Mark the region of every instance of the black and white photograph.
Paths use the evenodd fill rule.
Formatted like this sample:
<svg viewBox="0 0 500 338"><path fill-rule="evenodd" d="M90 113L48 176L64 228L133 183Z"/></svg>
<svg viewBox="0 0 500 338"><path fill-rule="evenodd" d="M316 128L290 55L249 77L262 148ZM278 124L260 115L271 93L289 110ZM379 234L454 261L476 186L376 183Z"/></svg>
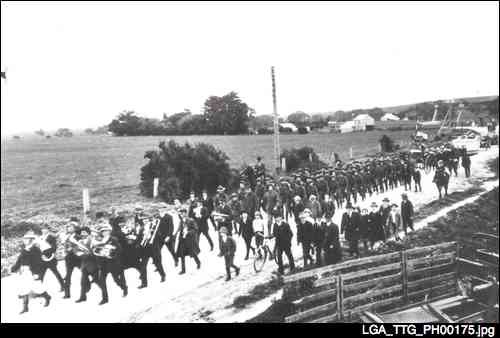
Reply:
<svg viewBox="0 0 500 338"><path fill-rule="evenodd" d="M168 1L1 1L1 323L230 323L240 325L267 323L331 323L355 329L353 335L457 335L492 338L499 320L499 1L442 2Z"/></svg>

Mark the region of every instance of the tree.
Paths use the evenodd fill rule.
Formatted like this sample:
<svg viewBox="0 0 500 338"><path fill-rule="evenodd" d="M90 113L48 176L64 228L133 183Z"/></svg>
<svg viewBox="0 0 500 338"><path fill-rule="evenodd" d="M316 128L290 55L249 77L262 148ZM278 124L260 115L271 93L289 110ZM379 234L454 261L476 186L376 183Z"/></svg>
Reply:
<svg viewBox="0 0 500 338"><path fill-rule="evenodd" d="M45 136L45 131L41 129L36 131L35 130L35 134L39 135L40 136Z"/></svg>
<svg viewBox="0 0 500 338"><path fill-rule="evenodd" d="M65 128L61 128L57 130L57 131L54 135L57 137L72 137L73 135L73 133L69 130L71 129Z"/></svg>
<svg viewBox="0 0 500 338"><path fill-rule="evenodd" d="M394 141L391 138L384 134L379 140L379 144L380 142L382 152L393 152L395 149Z"/></svg>
<svg viewBox="0 0 500 338"><path fill-rule="evenodd" d="M108 128L114 135L119 136L125 136L129 135L130 136L139 135L139 129L141 125L140 117L136 116L134 111L124 111L115 119L109 124Z"/></svg>
<svg viewBox="0 0 500 338"><path fill-rule="evenodd" d="M141 178L140 189L142 194L148 197L152 197L153 183L155 177L159 177L159 196L165 201L170 202L176 198L183 198L187 197L192 189L199 194L203 189L207 189L209 193L214 193L218 185L226 186L232 182L237 182L238 176L229 167L227 155L210 144L200 143L193 146L188 143L181 145L172 140L167 143L163 142L159 143L159 150L154 150L146 152L145 156L149 161L146 165L141 168Z"/></svg>
<svg viewBox="0 0 500 338"><path fill-rule="evenodd" d="M312 115L310 121L311 119L311 128L321 128L326 126L327 125L327 121L324 115L318 113Z"/></svg>
<svg viewBox="0 0 500 338"><path fill-rule="evenodd" d="M237 134L248 133L248 123L250 118L248 105L240 100L236 92L231 92L226 95L221 97L213 96L209 97L205 102L204 109L204 113L210 132L214 134Z"/></svg>
<svg viewBox="0 0 500 338"><path fill-rule="evenodd" d="M309 115L301 111L297 111L297 112L292 113L287 117L287 121L296 125L297 127L302 126L310 122L311 118Z"/></svg>
<svg viewBox="0 0 500 338"><path fill-rule="evenodd" d="M84 131L85 134L92 135L94 134L94 132L92 128L86 128Z"/></svg>

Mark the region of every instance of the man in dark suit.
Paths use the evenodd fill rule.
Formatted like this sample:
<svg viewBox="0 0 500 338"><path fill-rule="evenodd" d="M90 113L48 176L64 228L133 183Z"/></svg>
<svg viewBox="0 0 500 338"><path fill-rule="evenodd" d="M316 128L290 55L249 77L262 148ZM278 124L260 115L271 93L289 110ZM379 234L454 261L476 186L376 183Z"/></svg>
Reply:
<svg viewBox="0 0 500 338"><path fill-rule="evenodd" d="M462 166L464 167L466 178L470 177L470 171L471 161L469 156L466 151L465 146L464 146L462 158Z"/></svg>
<svg viewBox="0 0 500 338"><path fill-rule="evenodd" d="M209 217L209 218L214 228L214 230L216 230L216 226L215 221L213 218L212 213L214 210L214 202L212 198L208 196L208 192L204 189L202 192L201 202L202 202L204 209L205 207L208 213Z"/></svg>
<svg viewBox="0 0 500 338"><path fill-rule="evenodd" d="M359 237L360 217L359 213L355 212L353 207L351 203L348 203L346 209L348 210L343 214L341 224L341 233L345 234L345 238L349 244L349 251L350 255L354 255L359 259L359 250L358 245Z"/></svg>
<svg viewBox="0 0 500 338"><path fill-rule="evenodd" d="M407 230L408 226L412 231L414 231L413 224L413 220L414 212L412 203L408 199L408 197L406 193L404 193L400 196L402 196L401 209L401 219L405 235L407 235Z"/></svg>
<svg viewBox="0 0 500 338"><path fill-rule="evenodd" d="M313 225L314 221L311 216L311 211L306 208L303 213L299 217L300 221L297 227L297 244L302 244L303 257L304 261L304 267L308 266L308 260L312 265L313 260L310 255L311 249L311 245L313 241L314 234L314 230Z"/></svg>
<svg viewBox="0 0 500 338"><path fill-rule="evenodd" d="M51 234L47 224L43 224L41 229L42 233L38 240L39 245L42 252L42 271L39 278L43 281L47 269L53 273L57 279L60 285L62 291L64 291L64 280L59 272L57 268L57 260L56 256L57 246L57 237Z"/></svg>
<svg viewBox="0 0 500 338"><path fill-rule="evenodd" d="M276 242L277 257L278 261L278 270L279 274L284 274L283 262L282 258L284 252L287 257L290 267L290 271L294 271L295 267L293 256L291 250L291 241L293 234L288 223L284 222L282 215L277 215L275 219L275 225L273 231L273 236Z"/></svg>
<svg viewBox="0 0 500 338"><path fill-rule="evenodd" d="M336 264L342 260L342 256L341 245L339 239L339 228L331 219L327 219L324 237L323 246L325 262L326 265Z"/></svg>

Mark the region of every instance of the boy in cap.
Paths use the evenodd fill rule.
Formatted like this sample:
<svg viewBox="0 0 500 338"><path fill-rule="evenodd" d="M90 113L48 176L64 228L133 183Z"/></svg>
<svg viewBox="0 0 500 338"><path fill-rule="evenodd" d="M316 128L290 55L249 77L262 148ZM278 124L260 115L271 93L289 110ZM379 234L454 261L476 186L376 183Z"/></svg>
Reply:
<svg viewBox="0 0 500 338"><path fill-rule="evenodd" d="M229 235L226 227L222 227L220 230L221 240L221 252L219 253L219 257L224 257L225 263L226 274L227 274L225 281L229 281L231 278L231 273L230 269L233 268L235 271L237 277L239 275L240 269L234 265L234 257L236 250L236 243L234 239Z"/></svg>

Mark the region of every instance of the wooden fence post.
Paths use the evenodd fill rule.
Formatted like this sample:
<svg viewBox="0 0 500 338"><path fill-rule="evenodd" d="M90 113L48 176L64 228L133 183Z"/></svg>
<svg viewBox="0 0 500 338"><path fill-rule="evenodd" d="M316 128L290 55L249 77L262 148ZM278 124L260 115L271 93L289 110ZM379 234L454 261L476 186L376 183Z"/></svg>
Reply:
<svg viewBox="0 0 500 338"><path fill-rule="evenodd" d="M282 157L281 162L281 166L282 172L286 172L287 171L286 162L286 158L284 157Z"/></svg>
<svg viewBox="0 0 500 338"><path fill-rule="evenodd" d="M353 157L353 150L351 146L350 148L350 159L354 158Z"/></svg>
<svg viewBox="0 0 500 338"><path fill-rule="evenodd" d="M403 250L402 252L401 250L401 255L402 275L402 284L403 298L403 302L408 305L408 285L407 264L407 254L405 250Z"/></svg>
<svg viewBox="0 0 500 338"><path fill-rule="evenodd" d="M336 285L337 291L337 318L340 320L344 319L343 318L343 295L342 284L343 286L342 278L340 274L338 274L337 277Z"/></svg>
<svg viewBox="0 0 500 338"><path fill-rule="evenodd" d="M456 249L455 266L456 277L455 279L457 282L455 286L457 291L459 291L458 282L460 276L458 259L459 257L459 251L460 247L459 242L458 240L456 243Z"/></svg>

